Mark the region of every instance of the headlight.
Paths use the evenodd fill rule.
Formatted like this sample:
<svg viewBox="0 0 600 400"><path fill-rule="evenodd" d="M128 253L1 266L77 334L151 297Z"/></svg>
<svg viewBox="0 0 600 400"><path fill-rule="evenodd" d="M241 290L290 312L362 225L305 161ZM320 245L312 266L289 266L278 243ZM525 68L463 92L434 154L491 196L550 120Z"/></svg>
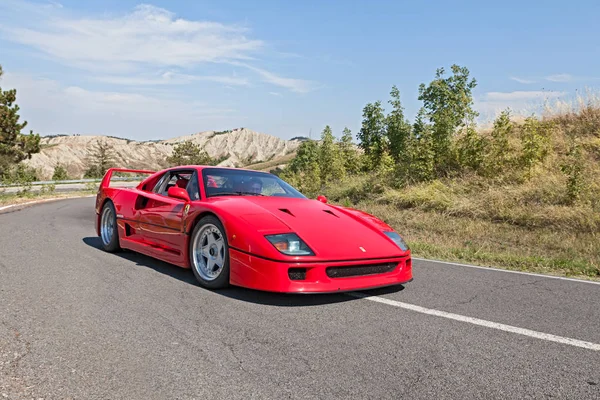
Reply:
<svg viewBox="0 0 600 400"><path fill-rule="evenodd" d="M404 240L398 233L391 231L385 231L387 232L383 232L395 243L396 243L401 250L405 251L409 250L409 247Z"/></svg>
<svg viewBox="0 0 600 400"><path fill-rule="evenodd" d="M285 234L267 235L265 237L277 250L284 254L293 256L300 255L314 255L311 249L294 233Z"/></svg>

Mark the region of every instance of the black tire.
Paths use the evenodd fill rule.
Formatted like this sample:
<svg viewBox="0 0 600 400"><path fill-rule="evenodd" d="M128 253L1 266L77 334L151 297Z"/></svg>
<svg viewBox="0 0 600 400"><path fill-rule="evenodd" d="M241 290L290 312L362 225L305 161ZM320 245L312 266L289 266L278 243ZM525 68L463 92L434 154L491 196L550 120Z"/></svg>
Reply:
<svg viewBox="0 0 600 400"><path fill-rule="evenodd" d="M105 202L100 215L100 234L99 236L104 250L112 253L120 251L121 249L119 242L118 228L116 218L116 211L113 202L109 200ZM112 225L112 231L110 234L106 231L106 227L105 223Z"/></svg>
<svg viewBox="0 0 600 400"><path fill-rule="evenodd" d="M210 215L200 219L195 226L191 235L189 245L189 252L190 266L197 280L201 286L212 290L225 288L229 286L230 272L230 267L229 250L227 238L225 230L219 219L214 216ZM218 235L222 238L223 242L222 250L223 264L217 276L211 279L207 279L207 272L199 265L202 261L198 258L202 256L200 255L195 259L194 248L198 249L201 243L196 241L203 239L198 237L205 234L205 230L209 231L205 235L213 234L213 240L216 236L213 228L218 229ZM203 257L205 264L200 265L208 265L208 257ZM221 250L219 249L216 258Z"/></svg>

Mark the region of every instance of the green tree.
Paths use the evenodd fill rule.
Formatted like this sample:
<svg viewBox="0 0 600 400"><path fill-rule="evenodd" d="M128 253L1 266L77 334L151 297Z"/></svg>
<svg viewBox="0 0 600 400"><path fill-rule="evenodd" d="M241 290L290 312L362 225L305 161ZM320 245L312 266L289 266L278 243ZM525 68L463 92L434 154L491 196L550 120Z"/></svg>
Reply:
<svg viewBox="0 0 600 400"><path fill-rule="evenodd" d="M320 173L318 155L318 145L312 141L303 142L299 147L295 157L290 162L279 176L306 195L310 195L312 191L320 188L320 182L321 178Z"/></svg>
<svg viewBox="0 0 600 400"><path fill-rule="evenodd" d="M384 110L381 105L380 101L366 105L363 110L363 119L361 129L358 134L359 141L359 145L363 150L367 160L367 169L373 169L377 166L384 152L388 147L388 140L386 132Z"/></svg>
<svg viewBox="0 0 600 400"><path fill-rule="evenodd" d="M293 173L298 173L307 170L310 164L316 163L318 166L319 162L319 147L318 143L312 140L308 140L301 143L296 153L295 157L291 160L286 169L287 170Z"/></svg>
<svg viewBox="0 0 600 400"><path fill-rule="evenodd" d="M400 93L397 87L394 84L390 94L392 99L388 102L393 106L391 113L386 117L386 124L387 136L389 140L390 152L391 155L396 162L406 162L406 148L411 132L411 126L408 120L405 119L404 112L400 99Z"/></svg>
<svg viewBox="0 0 600 400"><path fill-rule="evenodd" d="M40 151L40 137L31 130L29 135L22 134L21 131L27 126L27 121L19 122L20 116L18 113L20 109L15 102L17 93L15 89L4 91L0 88L0 179L6 176L14 166L26 159L31 158L31 155ZM2 77L3 71L0 65L0 78Z"/></svg>
<svg viewBox="0 0 600 400"><path fill-rule="evenodd" d="M567 200L569 204L572 204L581 198L582 193L586 188L586 184L584 176L585 160L583 152L580 144L574 141L574 142L570 144L566 159L560 167L561 171L566 175L567 179Z"/></svg>
<svg viewBox="0 0 600 400"><path fill-rule="evenodd" d="M193 165L216 165L216 162L210 157L206 151L202 149L199 145L191 141L185 141L176 145L171 156L167 157L166 161L170 166Z"/></svg>
<svg viewBox="0 0 600 400"><path fill-rule="evenodd" d="M513 125L510 119L510 111L508 109L504 111L495 119L490 141L489 150L486 160L486 166L487 174L491 176L495 175L511 162L511 150L509 146L509 139L513 131Z"/></svg>
<svg viewBox="0 0 600 400"><path fill-rule="evenodd" d="M523 151L521 160L522 164L526 171L525 174L526 178L530 178L531 176L533 166L544 160L548 152L550 137L549 127L541 123L534 115L526 119L522 127L521 135L522 149Z"/></svg>
<svg viewBox="0 0 600 400"><path fill-rule="evenodd" d="M342 179L345 174L344 162L341 151L332 132L331 128L327 125L324 129L321 136L321 144L319 147L319 164L321 179L321 184L324 185L332 181Z"/></svg>
<svg viewBox="0 0 600 400"><path fill-rule="evenodd" d="M393 158L389 153L388 150L384 150L374 171L379 181L385 184L392 184L395 182L392 182L396 164Z"/></svg>
<svg viewBox="0 0 600 400"><path fill-rule="evenodd" d="M314 197L319 194L322 187L320 183L321 177L320 168L317 161L314 161L307 164L302 171L294 173L286 168L281 175L281 178L289 183L305 195L309 197Z"/></svg>
<svg viewBox="0 0 600 400"><path fill-rule="evenodd" d="M485 138L480 135L473 126L467 126L465 130L464 136L461 137L458 142L458 147L459 161L461 166L475 171L480 172L483 168L483 164L488 143Z"/></svg>
<svg viewBox="0 0 600 400"><path fill-rule="evenodd" d="M313 196L317 194L321 188L320 152L320 147L315 141L309 140L301 143L294 158L290 162L281 175L282 178L307 196Z"/></svg>
<svg viewBox="0 0 600 400"><path fill-rule="evenodd" d="M3 180L7 183L18 184L26 187L31 186L31 182L38 180L38 171L35 169L23 163L20 163L16 165L11 167L4 175Z"/></svg>
<svg viewBox="0 0 600 400"><path fill-rule="evenodd" d="M86 161L87 165L87 169L84 174L84 178L102 178L106 173L108 169L115 166L115 153L112 146L104 140L97 140L96 143L91 146L89 155Z"/></svg>
<svg viewBox="0 0 600 400"><path fill-rule="evenodd" d="M344 168L348 174L355 174L359 172L360 168L360 164L357 152L352 143L353 139L352 135L351 130L345 127L339 145L344 164Z"/></svg>
<svg viewBox="0 0 600 400"><path fill-rule="evenodd" d="M52 180L58 181L67 180L69 179L68 174L68 173L65 167L58 163L54 169L54 172L52 178Z"/></svg>
<svg viewBox="0 0 600 400"><path fill-rule="evenodd" d="M446 78L444 68L439 68L436 72L436 77L429 85L421 84L419 88L419 100L423 101L423 106L426 111L428 119L434 124L432 130L435 155L435 166L437 172L443 174L454 166L454 157L452 146L452 138L458 128L463 127L470 128L474 123L474 119L478 115L473 109L473 102L472 91L476 86L476 79L469 80L469 70L465 67L461 67L457 65L451 65L452 75Z"/></svg>
<svg viewBox="0 0 600 400"><path fill-rule="evenodd" d="M435 159L436 155L434 146L433 131L431 126L425 122L425 110L422 108L417 115L416 120L413 126L413 133L408 143L408 157L410 161L407 175L405 179L412 182L427 181L431 180L435 178Z"/></svg>

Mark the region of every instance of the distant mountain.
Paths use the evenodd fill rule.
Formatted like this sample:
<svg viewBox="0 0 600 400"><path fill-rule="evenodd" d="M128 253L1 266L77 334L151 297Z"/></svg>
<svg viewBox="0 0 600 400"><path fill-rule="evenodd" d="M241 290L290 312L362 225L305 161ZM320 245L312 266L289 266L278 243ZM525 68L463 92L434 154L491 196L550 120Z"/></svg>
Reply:
<svg viewBox="0 0 600 400"><path fill-rule="evenodd" d="M270 135L242 128L219 132L207 131L160 141L138 141L108 136L84 136L76 135L70 136L62 135L45 137L41 139L42 150L25 163L39 171L39 178L44 180L51 178L56 165L60 163L66 167L70 177L81 178L87 168L86 162L97 140L101 139L113 147L116 157L116 166L122 167L157 170L165 167L165 159L172 153L174 146L178 143L190 140L200 145L212 158L226 158L218 165L227 166L240 166L273 160L294 152L302 141L297 139L286 140Z"/></svg>

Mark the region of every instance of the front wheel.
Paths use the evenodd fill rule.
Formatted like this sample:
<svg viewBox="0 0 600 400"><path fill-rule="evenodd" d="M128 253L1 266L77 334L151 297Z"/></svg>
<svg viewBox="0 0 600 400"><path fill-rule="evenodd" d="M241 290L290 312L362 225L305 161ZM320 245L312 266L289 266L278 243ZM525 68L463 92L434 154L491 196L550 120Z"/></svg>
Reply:
<svg viewBox="0 0 600 400"><path fill-rule="evenodd" d="M190 261L193 272L200 285L209 289L218 289L227 287L229 284L229 259L228 244L224 229L220 221L215 216L206 216L199 220L193 231L189 246L190 256Z"/></svg>
<svg viewBox="0 0 600 400"><path fill-rule="evenodd" d="M105 251L112 252L120 251L118 232L115 209L113 203L109 200L104 205L102 209L100 224L100 237L102 242L102 246Z"/></svg>

